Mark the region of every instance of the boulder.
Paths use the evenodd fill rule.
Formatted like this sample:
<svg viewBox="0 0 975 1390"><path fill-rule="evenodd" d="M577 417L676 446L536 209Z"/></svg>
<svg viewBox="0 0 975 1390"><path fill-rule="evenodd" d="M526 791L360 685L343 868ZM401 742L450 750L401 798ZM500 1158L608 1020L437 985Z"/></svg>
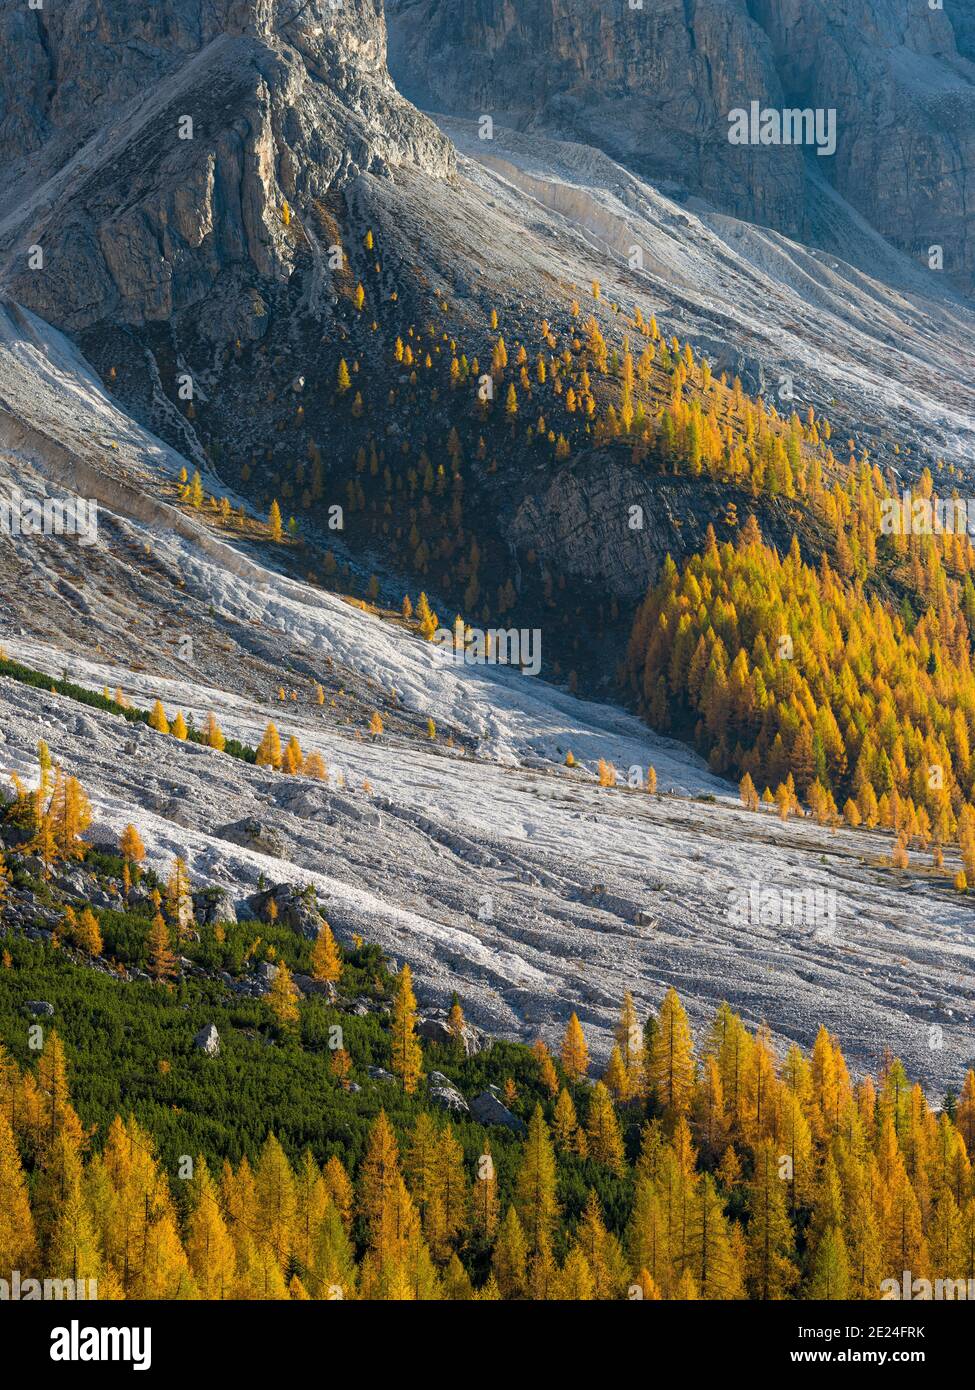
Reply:
<svg viewBox="0 0 975 1390"><path fill-rule="evenodd" d="M466 1100L459 1090L441 1073L434 1071L429 1074L427 1081L429 1098L435 1104L453 1114L469 1114L470 1108Z"/></svg>
<svg viewBox="0 0 975 1390"><path fill-rule="evenodd" d="M210 1023L198 1032L194 1039L194 1046L208 1057L216 1057L220 1055L221 1044L219 1034L215 1024Z"/></svg>
<svg viewBox="0 0 975 1390"><path fill-rule="evenodd" d="M472 1118L484 1125L502 1125L521 1135L527 1134L527 1126L504 1105L495 1093L496 1088L489 1088L481 1093L470 1102L469 1109Z"/></svg>
<svg viewBox="0 0 975 1390"><path fill-rule="evenodd" d="M368 1074L371 1079L385 1083L390 1082L395 1082L397 1079L390 1071L378 1066L370 1066L368 1069Z"/></svg>
<svg viewBox="0 0 975 1390"><path fill-rule="evenodd" d="M29 1011L36 1017L53 1016L55 1012L54 1006L50 1002L44 1001L27 1001L26 1006Z"/></svg>
<svg viewBox="0 0 975 1390"><path fill-rule="evenodd" d="M214 925L218 922L235 923L237 919L235 900L225 888L211 887L199 891L193 894L193 910L195 919L200 926Z"/></svg>
<svg viewBox="0 0 975 1390"><path fill-rule="evenodd" d="M448 1046L458 1041L465 1056L470 1057L477 1055L482 1049L483 1041L481 1034L470 1023L464 1022L457 1037L452 1032L445 1017L428 1016L418 1019L416 1030L419 1036L429 1041Z"/></svg>
<svg viewBox="0 0 975 1390"><path fill-rule="evenodd" d="M215 836L240 846L274 858L285 858L287 852L285 843L281 835L271 826L255 818L249 817L218 828L213 832Z"/></svg>
<svg viewBox="0 0 975 1390"><path fill-rule="evenodd" d="M426 1040L442 1045L448 1045L454 1041L454 1036L447 1023L446 1019L427 1017L422 1017L417 1020L416 1029L417 1034Z"/></svg>
<svg viewBox="0 0 975 1390"><path fill-rule="evenodd" d="M327 1003L334 1004L337 998L337 988L334 982L318 980L310 976L294 972L293 979L295 984L303 994L315 996L323 998Z"/></svg>
<svg viewBox="0 0 975 1390"><path fill-rule="evenodd" d="M289 883L281 883L252 895L248 900L248 907L260 920L266 920L269 903L274 900L277 910L276 920L307 939L315 941L321 929L323 919L317 908L313 889L301 888Z"/></svg>
<svg viewBox="0 0 975 1390"><path fill-rule="evenodd" d="M50 880L51 886L68 895L75 898L87 898L91 890L93 880L80 868L65 868L53 873Z"/></svg>

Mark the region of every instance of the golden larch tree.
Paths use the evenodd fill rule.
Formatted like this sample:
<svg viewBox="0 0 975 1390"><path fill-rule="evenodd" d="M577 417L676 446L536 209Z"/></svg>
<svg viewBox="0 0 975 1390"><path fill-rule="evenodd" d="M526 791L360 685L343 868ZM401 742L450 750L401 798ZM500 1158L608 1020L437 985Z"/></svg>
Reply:
<svg viewBox="0 0 975 1390"><path fill-rule="evenodd" d="M392 1070L400 1078L407 1093L411 1095L416 1088L422 1071L422 1051L415 1032L417 1017L417 1005L412 986L412 977L409 965L404 963L396 982L391 1014L391 1026Z"/></svg>
<svg viewBox="0 0 975 1390"><path fill-rule="evenodd" d="M586 1123L586 1133L588 1144L589 1156L596 1161L603 1164L619 1175L623 1173L624 1147L619 1124L609 1091L603 1082L596 1082L589 1099L589 1110Z"/></svg>
<svg viewBox="0 0 975 1390"><path fill-rule="evenodd" d="M675 990L671 987L665 996L650 1045L649 1068L649 1082L654 1090L667 1118L671 1122L686 1114L690 1105L694 1074L693 1042L686 1014Z"/></svg>
<svg viewBox="0 0 975 1390"><path fill-rule="evenodd" d="M285 747L282 760L283 764L283 770L290 775L296 775L302 770L304 763L304 756L299 742L296 736L292 736Z"/></svg>
<svg viewBox="0 0 975 1390"><path fill-rule="evenodd" d="M145 860L146 850L138 831L133 824L128 823L119 837L119 850L125 860L132 865L137 866Z"/></svg>
<svg viewBox="0 0 975 1390"><path fill-rule="evenodd" d="M299 1021L298 992L293 980L291 972L286 962L280 960L266 1000L282 1029L292 1028Z"/></svg>
<svg viewBox="0 0 975 1390"><path fill-rule="evenodd" d="M158 981L163 982L176 975L176 962L171 946L169 929L161 913L157 910L150 927L147 941L148 963L147 969L151 977Z"/></svg>
<svg viewBox="0 0 975 1390"><path fill-rule="evenodd" d="M576 1013L573 1011L568 1022L562 1042L560 1056L562 1067L571 1082L580 1081L586 1074L589 1064L588 1048L583 1030Z"/></svg>
<svg viewBox="0 0 975 1390"><path fill-rule="evenodd" d="M222 1211L218 1192L203 1155L198 1155L194 1167L194 1175L191 1181L190 1212L187 1221L185 1248L190 1267L201 1295L204 1299L224 1300L232 1297L236 1270L235 1250Z"/></svg>
<svg viewBox="0 0 975 1390"><path fill-rule="evenodd" d="M559 1089L559 1083L553 1060L548 1048L542 1039L537 1039L531 1047L538 1063L539 1071L539 1080L552 1097L557 1096Z"/></svg>
<svg viewBox="0 0 975 1390"><path fill-rule="evenodd" d="M280 769L283 757L279 734L273 722L269 721L257 751L255 760L257 766L269 766L275 769Z"/></svg>
<svg viewBox="0 0 975 1390"><path fill-rule="evenodd" d="M526 1240L529 1256L536 1254L544 1243L550 1242L560 1212L556 1194L556 1162L550 1134L540 1106L536 1105L529 1124L520 1166L516 1177L515 1204Z"/></svg>
<svg viewBox="0 0 975 1390"><path fill-rule="evenodd" d="M226 739L213 712L208 712L207 720L205 728L205 739L208 746L219 751L224 751L226 747Z"/></svg>
<svg viewBox="0 0 975 1390"><path fill-rule="evenodd" d="M337 943L328 922L323 920L312 950L311 962L313 978L325 982L337 983L341 977L342 963Z"/></svg>
<svg viewBox="0 0 975 1390"><path fill-rule="evenodd" d="M103 948L103 942L98 920L90 908L86 907L81 914L75 936L76 941L83 951L90 957L96 957L101 955Z"/></svg>
<svg viewBox="0 0 975 1390"><path fill-rule="evenodd" d="M32 1270L36 1256L36 1239L33 1219L29 1202L26 1181L14 1135L6 1115L0 1109L0 1266L5 1270Z"/></svg>
<svg viewBox="0 0 975 1390"><path fill-rule="evenodd" d="M157 699L154 703L149 718L149 727L158 732L165 734L170 734L170 726L161 702Z"/></svg>

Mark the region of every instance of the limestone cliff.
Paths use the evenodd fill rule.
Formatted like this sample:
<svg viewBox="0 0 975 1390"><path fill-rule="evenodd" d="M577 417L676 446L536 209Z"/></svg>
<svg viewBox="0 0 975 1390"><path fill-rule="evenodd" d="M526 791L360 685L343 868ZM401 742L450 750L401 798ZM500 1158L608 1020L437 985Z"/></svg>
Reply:
<svg viewBox="0 0 975 1390"><path fill-rule="evenodd" d="M147 8L123 0L70 1L35 12L7 2L0 17L0 51L5 71L0 119L0 196L8 212L0 224L0 264L10 293L54 324L77 332L107 320L132 324L165 320L206 300L220 284L220 316L230 336L246 335L254 313L244 285L253 274L272 280L288 276L294 262L283 203L316 199L365 171L386 176L405 162L439 178L449 176L453 158L448 142L396 92L386 70L382 0L345 0L340 8L320 0L166 0Z"/></svg>
<svg viewBox="0 0 975 1390"><path fill-rule="evenodd" d="M938 10L912 0L646 0L605 5L585 0L389 0L392 71L403 90L426 108L469 116L485 114L523 130L541 129L600 147L640 174L684 194L702 194L721 209L805 239L814 234L809 205L811 164L891 242L926 262L929 246L943 246L945 271L970 289L975 266L975 2L962 0ZM730 145L727 113L756 99L763 105L836 108L839 146L834 157L818 157L793 148Z"/></svg>

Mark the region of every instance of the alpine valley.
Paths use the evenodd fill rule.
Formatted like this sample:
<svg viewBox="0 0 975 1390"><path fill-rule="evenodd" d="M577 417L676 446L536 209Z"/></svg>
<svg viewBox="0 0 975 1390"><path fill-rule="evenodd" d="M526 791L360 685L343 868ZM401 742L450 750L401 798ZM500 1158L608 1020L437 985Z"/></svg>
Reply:
<svg viewBox="0 0 975 1390"><path fill-rule="evenodd" d="M96 1281L98 1298L234 1300L877 1300L885 1280L975 1280L975 351L975 0L934 8L903 0L402 0L0 0L0 1279Z"/></svg>

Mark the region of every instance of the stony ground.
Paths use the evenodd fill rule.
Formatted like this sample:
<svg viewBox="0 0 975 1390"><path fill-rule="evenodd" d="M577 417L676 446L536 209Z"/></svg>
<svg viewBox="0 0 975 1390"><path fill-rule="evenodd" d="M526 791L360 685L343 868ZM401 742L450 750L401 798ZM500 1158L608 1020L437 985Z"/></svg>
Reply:
<svg viewBox="0 0 975 1390"><path fill-rule="evenodd" d="M753 1024L767 1021L777 1042L810 1042L820 1021L837 1034L855 1067L872 1067L888 1046L935 1091L958 1081L975 1054L975 928L972 910L932 880L870 866L888 847L880 835L827 830L738 809L731 800L597 788L590 770L506 765L394 735L370 743L306 701L282 714L273 705L128 672L125 690L140 705L154 692L199 720L213 707L226 733L255 741L268 715L327 760L329 784L281 776L5 680L0 683L0 767L28 774L38 736L83 781L96 805L95 840L112 839L130 819L138 825L160 869L177 853L187 857L195 883L219 884L243 900L259 880L313 882L340 938L357 931L415 969L422 1002L443 1006L456 988L474 1022L496 1034L556 1041L574 1007L603 1056L623 989L631 988L642 1011L656 1006L667 984L678 988L698 1026L725 997ZM836 921L789 926L732 921L733 898L754 884L776 889L821 886L836 892ZM646 744L663 768L679 768L679 754ZM14 641L13 654L42 663L45 652ZM683 786L710 780L687 759Z"/></svg>

